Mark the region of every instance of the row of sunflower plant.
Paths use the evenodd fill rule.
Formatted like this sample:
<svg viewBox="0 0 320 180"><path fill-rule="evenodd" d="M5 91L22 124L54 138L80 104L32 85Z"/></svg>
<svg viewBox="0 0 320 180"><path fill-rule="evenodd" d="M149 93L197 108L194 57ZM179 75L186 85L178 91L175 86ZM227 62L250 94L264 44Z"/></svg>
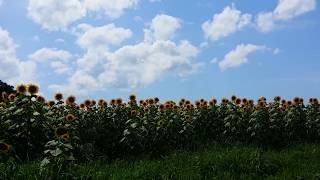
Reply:
<svg viewBox="0 0 320 180"><path fill-rule="evenodd" d="M102 99L98 101L90 100L77 104L75 96L64 97L63 93L57 93L54 100L47 100L42 96L38 95L39 87L33 84L25 85L17 85L15 94L2 93L2 101L0 105L0 159L11 157L22 160L33 160L43 158L41 166L52 166L56 170L63 169L64 162L77 160L81 161L97 159L111 159L146 153L153 154L161 154L170 150L209 143L240 143L253 144L265 147L279 147L295 143L318 142L320 138L320 106L317 98L310 98L308 103L304 103L302 98L296 97L292 100L285 100L277 96L269 103L264 96L255 101L250 99L233 96L229 99L223 98L220 103L216 99L208 100L202 99L192 102L186 99L182 99L178 102L170 101L162 101L158 98L153 98L138 100L135 95L130 95L126 102L119 98L108 101Z"/></svg>

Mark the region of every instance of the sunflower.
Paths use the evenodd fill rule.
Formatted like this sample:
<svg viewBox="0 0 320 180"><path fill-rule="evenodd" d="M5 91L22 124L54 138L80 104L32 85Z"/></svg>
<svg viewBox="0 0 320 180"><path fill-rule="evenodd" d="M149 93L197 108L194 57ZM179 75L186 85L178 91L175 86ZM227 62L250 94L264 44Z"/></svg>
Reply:
<svg viewBox="0 0 320 180"><path fill-rule="evenodd" d="M147 106L147 102L145 101L143 101L142 106Z"/></svg>
<svg viewBox="0 0 320 180"><path fill-rule="evenodd" d="M10 101L14 101L16 97L16 95L12 93L12 94L9 95L8 98Z"/></svg>
<svg viewBox="0 0 320 180"><path fill-rule="evenodd" d="M98 105L101 106L105 100L103 99L99 99L98 101Z"/></svg>
<svg viewBox="0 0 320 180"><path fill-rule="evenodd" d="M42 96L37 96L36 101L40 103L44 103L45 102L45 98Z"/></svg>
<svg viewBox="0 0 320 180"><path fill-rule="evenodd" d="M82 103L80 105L81 110L82 109L86 107L87 106Z"/></svg>
<svg viewBox="0 0 320 180"><path fill-rule="evenodd" d="M221 101L222 104L226 105L227 103L226 98L223 98Z"/></svg>
<svg viewBox="0 0 320 180"><path fill-rule="evenodd" d="M235 101L236 104L239 105L240 105L242 100L239 98L238 97Z"/></svg>
<svg viewBox="0 0 320 180"><path fill-rule="evenodd" d="M69 114L65 117L68 122L72 122L75 121L76 117L72 114Z"/></svg>
<svg viewBox="0 0 320 180"><path fill-rule="evenodd" d="M266 105L266 103L262 101L260 101L259 104L260 107L265 107Z"/></svg>
<svg viewBox="0 0 320 180"><path fill-rule="evenodd" d="M91 106L95 106L96 105L96 101L95 100L91 100Z"/></svg>
<svg viewBox="0 0 320 180"><path fill-rule="evenodd" d="M76 108L78 110L80 110L81 109L79 105L77 105Z"/></svg>
<svg viewBox="0 0 320 180"><path fill-rule="evenodd" d="M187 105L191 104L192 103L188 100L186 100L185 103Z"/></svg>
<svg viewBox="0 0 320 180"><path fill-rule="evenodd" d="M309 98L309 104L313 104L314 100L314 98Z"/></svg>
<svg viewBox="0 0 320 180"><path fill-rule="evenodd" d="M231 95L231 99L234 103L236 101L237 97L238 96L233 95L232 97Z"/></svg>
<svg viewBox="0 0 320 180"><path fill-rule="evenodd" d="M287 101L287 103L290 107L292 105L292 101Z"/></svg>
<svg viewBox="0 0 320 180"><path fill-rule="evenodd" d="M120 98L116 99L116 103L117 105L121 105L122 104L122 100L123 99Z"/></svg>
<svg viewBox="0 0 320 180"><path fill-rule="evenodd" d="M61 134L60 138L66 141L68 141L70 139L70 135L67 133L62 135Z"/></svg>
<svg viewBox="0 0 320 180"><path fill-rule="evenodd" d="M318 105L319 103L317 98L314 98L313 103L314 105Z"/></svg>
<svg viewBox="0 0 320 180"><path fill-rule="evenodd" d="M76 97L74 96L69 96L68 98L67 96L66 103L68 105L73 105L75 103Z"/></svg>
<svg viewBox="0 0 320 180"><path fill-rule="evenodd" d="M16 91L21 94L25 94L27 90L27 86L23 84L21 84L16 87Z"/></svg>
<svg viewBox="0 0 320 180"><path fill-rule="evenodd" d="M51 107L55 105L55 101L51 100L52 101L49 101L48 100L47 105Z"/></svg>
<svg viewBox="0 0 320 180"><path fill-rule="evenodd" d="M251 100L248 100L248 103L252 105L254 104L254 100L253 99L249 99Z"/></svg>
<svg viewBox="0 0 320 180"><path fill-rule="evenodd" d="M281 104L285 104L287 101L283 99L281 100Z"/></svg>
<svg viewBox="0 0 320 180"><path fill-rule="evenodd" d="M149 98L151 99L148 99L148 103L150 104L154 104L155 102L153 98Z"/></svg>
<svg viewBox="0 0 320 180"><path fill-rule="evenodd" d="M32 95L37 94L39 91L39 86L38 86L34 84L29 84L27 88L28 92Z"/></svg>
<svg viewBox="0 0 320 180"><path fill-rule="evenodd" d="M150 112L150 109L148 108L144 108L144 112L146 113Z"/></svg>
<svg viewBox="0 0 320 180"><path fill-rule="evenodd" d="M165 105L161 104L159 107L160 110L164 110L165 109Z"/></svg>
<svg viewBox="0 0 320 180"><path fill-rule="evenodd" d="M274 99L275 102L280 102L281 101L281 97L279 96L275 96Z"/></svg>
<svg viewBox="0 0 320 180"><path fill-rule="evenodd" d="M161 100L157 97L154 98L155 103L157 103Z"/></svg>
<svg viewBox="0 0 320 180"><path fill-rule="evenodd" d="M90 107L91 103L91 100L88 100L88 99L84 101L84 105L87 107Z"/></svg>
<svg viewBox="0 0 320 180"><path fill-rule="evenodd" d="M300 104L303 104L304 103L304 99L302 98L300 98L299 101Z"/></svg>
<svg viewBox="0 0 320 180"><path fill-rule="evenodd" d="M189 109L193 109L193 105L191 104L187 104L187 108Z"/></svg>
<svg viewBox="0 0 320 180"><path fill-rule="evenodd" d="M179 106L175 105L173 107L174 110L178 110L179 108Z"/></svg>
<svg viewBox="0 0 320 180"><path fill-rule="evenodd" d="M170 109L171 105L170 107L170 104L165 104L165 109Z"/></svg>
<svg viewBox="0 0 320 180"><path fill-rule="evenodd" d="M248 102L249 101L245 98L243 98L242 101L243 104L247 104Z"/></svg>
<svg viewBox="0 0 320 180"><path fill-rule="evenodd" d="M68 130L67 129L63 127L60 127L55 130L55 134L58 138L59 137L63 135L68 133Z"/></svg>
<svg viewBox="0 0 320 180"><path fill-rule="evenodd" d="M202 99L200 99L200 102L203 103L205 101L202 97Z"/></svg>
<svg viewBox="0 0 320 180"><path fill-rule="evenodd" d="M195 104L198 108L201 104L201 102L200 101L196 101Z"/></svg>
<svg viewBox="0 0 320 180"><path fill-rule="evenodd" d="M55 96L54 96L57 101L59 101L63 99L64 98L62 93L56 93Z"/></svg>
<svg viewBox="0 0 320 180"><path fill-rule="evenodd" d="M265 102L266 102L266 98L263 96L258 99L260 99Z"/></svg>
<svg viewBox="0 0 320 180"><path fill-rule="evenodd" d="M4 153L8 153L10 149L10 145L7 144L3 142L0 142L0 152Z"/></svg>
<svg viewBox="0 0 320 180"><path fill-rule="evenodd" d="M300 97L295 97L293 100L294 104L297 105L300 103Z"/></svg>

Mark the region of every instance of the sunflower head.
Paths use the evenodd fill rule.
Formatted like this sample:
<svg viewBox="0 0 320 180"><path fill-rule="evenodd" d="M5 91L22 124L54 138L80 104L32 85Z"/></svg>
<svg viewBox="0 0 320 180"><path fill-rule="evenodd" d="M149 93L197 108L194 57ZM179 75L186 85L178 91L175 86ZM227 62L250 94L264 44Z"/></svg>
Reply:
<svg viewBox="0 0 320 180"><path fill-rule="evenodd" d="M67 133L62 135L61 134L60 138L66 141L68 141L70 139L70 135Z"/></svg>
<svg viewBox="0 0 320 180"><path fill-rule="evenodd" d="M313 104L316 105L320 104L319 103L317 98L314 98L313 100Z"/></svg>
<svg viewBox="0 0 320 180"><path fill-rule="evenodd" d="M234 103L236 101L237 97L238 96L233 95L232 97L231 95L231 99Z"/></svg>
<svg viewBox="0 0 320 180"><path fill-rule="evenodd" d="M294 104L297 105L300 103L300 97L295 97L293 100Z"/></svg>
<svg viewBox="0 0 320 180"><path fill-rule="evenodd" d="M281 104L285 104L287 101L284 99L282 99L281 102Z"/></svg>
<svg viewBox="0 0 320 180"><path fill-rule="evenodd" d="M55 105L55 101L51 100L47 102L47 105L51 107Z"/></svg>
<svg viewBox="0 0 320 180"><path fill-rule="evenodd" d="M60 127L55 130L55 134L58 138L59 137L63 135L68 133L68 130L67 129L63 127Z"/></svg>
<svg viewBox="0 0 320 180"><path fill-rule="evenodd" d="M170 104L166 103L168 104L165 104L165 109L170 109L171 105L170 107Z"/></svg>
<svg viewBox="0 0 320 180"><path fill-rule="evenodd" d="M91 100L91 106L95 106L96 105L96 101L95 100Z"/></svg>
<svg viewBox="0 0 320 180"><path fill-rule="evenodd" d="M187 105L191 104L192 103L188 100L186 100L185 103Z"/></svg>
<svg viewBox="0 0 320 180"><path fill-rule="evenodd" d="M174 110L178 110L179 108L179 106L175 105L173 107Z"/></svg>
<svg viewBox="0 0 320 180"><path fill-rule="evenodd" d="M82 103L78 106L82 109L84 109L86 107L84 103Z"/></svg>
<svg viewBox="0 0 320 180"><path fill-rule="evenodd" d="M42 96L37 96L36 101L40 103L44 103L45 102L45 98Z"/></svg>
<svg viewBox="0 0 320 180"><path fill-rule="evenodd" d="M275 102L280 102L281 101L281 97L279 96L275 96L274 99Z"/></svg>
<svg viewBox="0 0 320 180"><path fill-rule="evenodd" d="M88 99L84 101L84 104L86 107L90 107L91 105L91 100Z"/></svg>
<svg viewBox="0 0 320 180"><path fill-rule="evenodd" d="M56 93L55 96L54 96L57 101L61 101L63 98L63 94L61 93Z"/></svg>
<svg viewBox="0 0 320 180"><path fill-rule="evenodd" d="M150 112L150 109L148 108L144 108L144 112L146 113Z"/></svg>
<svg viewBox="0 0 320 180"><path fill-rule="evenodd" d="M29 84L27 88L28 92L32 95L37 94L39 91L39 86L38 86L34 84Z"/></svg>
<svg viewBox="0 0 320 180"><path fill-rule="evenodd" d="M241 104L242 100L239 98L238 97L235 101L236 104L239 105Z"/></svg>
<svg viewBox="0 0 320 180"><path fill-rule="evenodd" d="M16 91L21 94L25 94L27 91L27 86L23 84L21 84L16 87Z"/></svg>
<svg viewBox="0 0 320 180"><path fill-rule="evenodd" d="M164 110L165 109L165 105L161 104L159 107L160 110Z"/></svg>
<svg viewBox="0 0 320 180"><path fill-rule="evenodd" d="M252 99L248 100L248 103L251 105L255 104L254 103L254 101L255 100Z"/></svg>
<svg viewBox="0 0 320 180"><path fill-rule="evenodd" d="M111 105L116 105L116 100L115 99L111 99L110 102Z"/></svg>
<svg viewBox="0 0 320 180"><path fill-rule="evenodd" d="M116 100L116 104L119 105L123 104L122 103L122 99L121 98L117 98Z"/></svg>
<svg viewBox="0 0 320 180"><path fill-rule="evenodd" d="M259 104L260 107L265 107L266 105L267 104L263 101L260 101Z"/></svg>
<svg viewBox="0 0 320 180"><path fill-rule="evenodd" d="M300 98L299 101L300 104L303 104L304 103L304 99L302 98Z"/></svg>
<svg viewBox="0 0 320 180"><path fill-rule="evenodd" d="M249 101L245 98L243 98L242 101L243 104L247 104L248 102Z"/></svg>
<svg viewBox="0 0 320 180"><path fill-rule="evenodd" d="M258 99L260 99L265 102L266 102L266 97L263 96Z"/></svg>
<svg viewBox="0 0 320 180"><path fill-rule="evenodd" d="M157 97L154 98L155 103L157 103L161 100Z"/></svg>
<svg viewBox="0 0 320 180"><path fill-rule="evenodd" d="M103 99L99 99L98 102L98 104L100 107L105 100Z"/></svg>
<svg viewBox="0 0 320 180"><path fill-rule="evenodd" d="M4 153L8 153L10 150L10 148L11 146L3 142L0 142L0 152Z"/></svg>
<svg viewBox="0 0 320 180"><path fill-rule="evenodd" d="M132 94L129 96L129 100L132 101L136 100L136 95Z"/></svg>
<svg viewBox="0 0 320 180"><path fill-rule="evenodd" d="M147 106L147 102L145 101L143 101L142 106Z"/></svg>
<svg viewBox="0 0 320 180"><path fill-rule="evenodd" d="M148 103L150 104L154 104L155 102L153 98L149 98L151 99L148 99Z"/></svg>
<svg viewBox="0 0 320 180"><path fill-rule="evenodd" d="M187 109L193 109L193 108L192 104L187 104Z"/></svg>
<svg viewBox="0 0 320 180"><path fill-rule="evenodd" d="M292 105L292 101L287 101L287 103L290 107Z"/></svg>
<svg viewBox="0 0 320 180"><path fill-rule="evenodd" d="M68 122L72 122L75 121L76 117L72 114L69 114L65 117Z"/></svg>
<svg viewBox="0 0 320 180"><path fill-rule="evenodd" d="M200 101L196 101L195 104L198 108L201 104L201 102Z"/></svg>
<svg viewBox="0 0 320 180"><path fill-rule="evenodd" d="M8 98L10 101L14 101L16 97L16 95L12 93L12 94L9 95Z"/></svg>
<svg viewBox="0 0 320 180"><path fill-rule="evenodd" d="M67 96L66 103L68 105L74 105L76 98L75 96L69 96L68 98Z"/></svg>

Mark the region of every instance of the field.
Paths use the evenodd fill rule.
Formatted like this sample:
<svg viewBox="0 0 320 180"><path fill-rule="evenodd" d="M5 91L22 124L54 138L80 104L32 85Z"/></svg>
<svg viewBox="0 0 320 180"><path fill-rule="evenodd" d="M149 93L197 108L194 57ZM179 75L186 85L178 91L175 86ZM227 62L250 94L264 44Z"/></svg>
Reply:
<svg viewBox="0 0 320 180"><path fill-rule="evenodd" d="M163 101L156 97L140 100L134 95L130 95L126 102L120 98L109 100L86 100L82 103L76 103L76 97L72 96L66 97L61 93L57 93L54 100L47 100L37 94L39 90L38 86L31 84L17 86L15 94L2 93L0 108L0 152L2 175L5 179L13 179L36 176L42 177L61 178L81 177L82 179L91 178L99 178L126 179L131 177L137 179L176 179L227 178L255 178L265 176L284 178L319 178L320 105L317 98L310 98L307 103L301 97L296 97L292 100L285 100L278 96L269 101L264 97L254 100L235 96L224 98L219 102L214 98L210 100L200 99L192 103L187 99L182 99L178 102L170 101Z"/></svg>

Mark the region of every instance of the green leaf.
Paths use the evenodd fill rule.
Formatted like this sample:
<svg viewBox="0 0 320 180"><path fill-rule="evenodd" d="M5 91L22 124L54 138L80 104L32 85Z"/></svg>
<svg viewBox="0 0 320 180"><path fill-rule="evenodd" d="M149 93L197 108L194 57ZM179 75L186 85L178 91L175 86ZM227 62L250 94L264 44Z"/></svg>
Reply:
<svg viewBox="0 0 320 180"><path fill-rule="evenodd" d="M56 156L60 155L63 151L59 148L58 148L54 150L50 150L51 155L56 157Z"/></svg>

